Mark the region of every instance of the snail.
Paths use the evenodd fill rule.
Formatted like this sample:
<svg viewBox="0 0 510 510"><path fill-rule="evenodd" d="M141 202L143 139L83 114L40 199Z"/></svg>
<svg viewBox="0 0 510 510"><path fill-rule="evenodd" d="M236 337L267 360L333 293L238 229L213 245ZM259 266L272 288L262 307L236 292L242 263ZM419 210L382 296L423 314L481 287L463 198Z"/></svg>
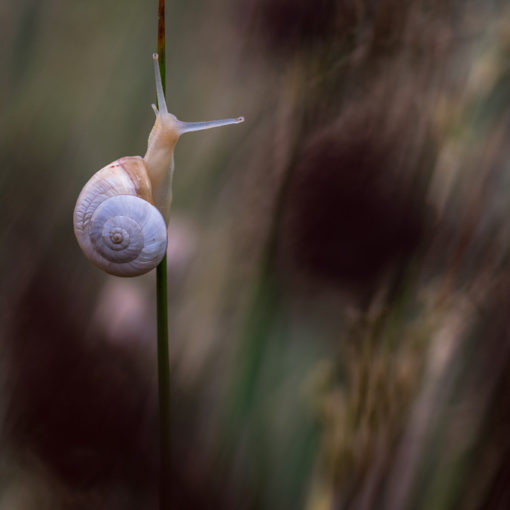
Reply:
<svg viewBox="0 0 510 510"><path fill-rule="evenodd" d="M74 231L79 244L87 258L104 271L117 276L136 276L146 273L157 266L165 254L167 245L167 227L172 197L172 180L174 168L174 150L179 137L184 133L203 130L243 122L243 117L201 122L182 122L167 110L158 62L158 54L153 54L158 107L151 105L157 117L148 139L148 147L144 157L136 156L123 157L106 166L93 175L81 191L74 210Z"/></svg>

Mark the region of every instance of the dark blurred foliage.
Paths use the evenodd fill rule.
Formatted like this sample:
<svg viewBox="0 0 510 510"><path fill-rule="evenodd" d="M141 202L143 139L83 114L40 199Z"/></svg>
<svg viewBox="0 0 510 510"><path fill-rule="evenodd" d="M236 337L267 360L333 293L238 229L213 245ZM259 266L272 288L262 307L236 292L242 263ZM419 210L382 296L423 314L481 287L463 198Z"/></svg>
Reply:
<svg viewBox="0 0 510 510"><path fill-rule="evenodd" d="M10 363L17 368L11 380L19 400L13 404L12 435L22 444L30 444L68 484L89 486L98 483L112 483L112 477L127 480L131 488L154 481L156 473L154 431L157 425L155 403L153 398L154 388L129 351L123 346L110 347L96 334L92 337L80 324L83 318L61 313L66 309L66 302L74 299L56 270L42 266L44 270L33 279L19 303L19 311L13 319L10 337L18 339L9 346ZM46 288L49 276L56 286L51 289Z"/></svg>
<svg viewBox="0 0 510 510"><path fill-rule="evenodd" d="M320 0L313 5L305 0L293 2L286 0L271 1L267 0L249 0L238 5L239 16L248 31L252 32L252 36L257 37L266 45L265 49L270 53L285 56L290 52L298 51L304 47L313 46L330 40L335 34L337 27L337 18L336 14L339 7L344 7L343 2L338 2L334 0Z"/></svg>
<svg viewBox="0 0 510 510"><path fill-rule="evenodd" d="M168 247L172 432L171 490L174 509L433 510L509 509L510 344L508 312L510 104L509 86L510 11L505 2L364 0L203 2L168 4L167 90L170 110L185 121L245 114L245 125L183 137L177 148L173 207ZM154 89L151 57L156 41L156 6L141 2L39 2L2 3L0 158L1 230L0 337L0 509L155 509L158 468L154 274L127 280L100 274L80 253L72 233L72 209L80 189L93 172L120 156L143 154L153 118Z"/></svg>
<svg viewBox="0 0 510 510"><path fill-rule="evenodd" d="M313 135L296 156L297 160L288 192L287 218L280 237L289 239L288 252L282 258L285 267L293 260L297 271L318 278L321 285L334 286L341 291L364 291L365 296L373 293L384 272L394 266L406 263L418 249L424 229L425 213L416 192L405 183L398 182L400 172L417 174L412 162L403 161L401 147L406 144L401 134L397 139L396 134L405 131L406 125L398 126L391 138L384 133L384 119L359 118L364 114L356 113L353 119L347 118Z"/></svg>

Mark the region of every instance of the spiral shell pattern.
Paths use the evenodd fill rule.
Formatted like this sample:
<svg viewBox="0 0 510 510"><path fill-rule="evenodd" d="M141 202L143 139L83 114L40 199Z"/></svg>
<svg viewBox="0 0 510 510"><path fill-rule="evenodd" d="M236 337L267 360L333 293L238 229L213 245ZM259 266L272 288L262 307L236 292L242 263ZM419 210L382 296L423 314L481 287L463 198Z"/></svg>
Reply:
<svg viewBox="0 0 510 510"><path fill-rule="evenodd" d="M143 159L139 157L127 157L120 159L97 172L84 187L77 201L74 213L74 229L79 244L87 257L96 265L108 273L120 276L135 276L143 274L156 267L165 254L167 243L167 233L165 221L159 211L149 202L152 198L151 185L148 179Z"/></svg>

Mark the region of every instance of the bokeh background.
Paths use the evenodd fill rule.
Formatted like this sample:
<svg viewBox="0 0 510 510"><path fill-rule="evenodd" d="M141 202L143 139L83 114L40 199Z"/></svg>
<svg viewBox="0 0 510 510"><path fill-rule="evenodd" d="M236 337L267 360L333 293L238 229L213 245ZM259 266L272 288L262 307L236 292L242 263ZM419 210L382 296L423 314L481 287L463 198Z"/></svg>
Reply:
<svg viewBox="0 0 510 510"><path fill-rule="evenodd" d="M172 428L172 496L174 509L313 510L510 509L510 278L508 260L510 245L510 5L499 0L261 0L215 1L167 2L167 101L173 114L190 121L245 115L245 124L185 136L178 144L168 251ZM158 424L156 383L155 274L124 280L101 273L80 253L72 231L72 212L79 190L95 171L121 156L143 154L153 121L154 83L151 55L156 45L156 1L3 0L0 4L0 268L0 510L155 509L158 472Z"/></svg>

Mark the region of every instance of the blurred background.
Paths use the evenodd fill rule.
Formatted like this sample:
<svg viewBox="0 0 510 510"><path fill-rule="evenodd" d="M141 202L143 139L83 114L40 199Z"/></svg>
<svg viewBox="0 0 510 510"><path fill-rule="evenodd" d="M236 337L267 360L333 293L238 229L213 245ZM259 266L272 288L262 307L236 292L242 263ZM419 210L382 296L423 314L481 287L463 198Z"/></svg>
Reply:
<svg viewBox="0 0 510 510"><path fill-rule="evenodd" d="M167 2L167 101L171 112L188 121L245 115L245 124L186 136L178 143L168 250L172 432L172 493L174 509L333 510L510 509L510 273L508 263L510 251L510 5L499 0L240 0ZM92 266L79 250L72 229L72 211L81 187L97 170L121 156L144 154L154 115L155 90L151 55L156 46L157 1L4 0L0 4L0 226L0 510L156 509L158 430L156 375L155 272L133 279L112 278Z"/></svg>

